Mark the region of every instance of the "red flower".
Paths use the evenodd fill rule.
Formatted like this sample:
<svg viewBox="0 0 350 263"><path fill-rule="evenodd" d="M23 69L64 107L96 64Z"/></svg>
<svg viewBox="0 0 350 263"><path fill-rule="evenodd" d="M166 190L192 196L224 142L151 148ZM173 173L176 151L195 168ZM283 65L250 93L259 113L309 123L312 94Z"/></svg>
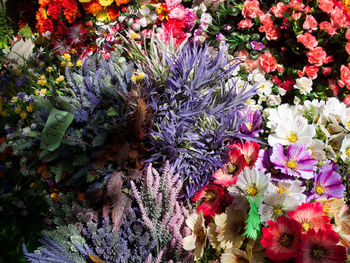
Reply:
<svg viewBox="0 0 350 263"><path fill-rule="evenodd" d="M238 174L242 171L247 164L243 154L242 154L238 151L233 151L230 155L230 162L229 162L224 165L224 169L220 169L212 176L215 178L214 183L218 184L222 186L228 187L228 186L236 183Z"/></svg>
<svg viewBox="0 0 350 263"><path fill-rule="evenodd" d="M237 24L239 25L237 25L239 29L251 28L254 24L251 19L247 18L242 20Z"/></svg>
<svg viewBox="0 0 350 263"><path fill-rule="evenodd" d="M258 61L260 66L264 72L265 73L269 73L275 71L277 68L277 64L276 60L272 55L270 52L265 52L264 54L260 55Z"/></svg>
<svg viewBox="0 0 350 263"><path fill-rule="evenodd" d="M304 23L303 24L303 28L304 30L308 30L312 31L317 30L318 23L317 22L315 18L311 15L307 15Z"/></svg>
<svg viewBox="0 0 350 263"><path fill-rule="evenodd" d="M258 143L249 141L245 141L243 145L242 142L234 143L230 144L228 147L233 149L229 152L230 159L231 158L232 159L236 153L234 152L238 151L239 154L243 154L246 162L250 167L253 167L258 157L260 146Z"/></svg>
<svg viewBox="0 0 350 263"><path fill-rule="evenodd" d="M277 223L271 220L267 222L270 227L263 227L262 231L263 235L261 242L262 246L266 248L266 254L270 259L275 260L284 260L296 257L301 244L300 239L301 235L302 227L299 223L292 219L283 216L278 218Z"/></svg>
<svg viewBox="0 0 350 263"><path fill-rule="evenodd" d="M294 78L290 77L288 77L285 81L278 84L276 83L277 85L287 91L291 90L292 89L294 84L295 84L295 82Z"/></svg>
<svg viewBox="0 0 350 263"><path fill-rule="evenodd" d="M48 6L48 8L47 12L49 16L55 20L58 20L60 16L62 8L61 2L59 1L52 1Z"/></svg>
<svg viewBox="0 0 350 263"><path fill-rule="evenodd" d="M250 17L248 18L254 18L258 16L259 8L259 1L255 0L248 0L244 1L244 6L242 10L242 14L244 18Z"/></svg>
<svg viewBox="0 0 350 263"><path fill-rule="evenodd" d="M297 262L304 263L326 263L330 262L335 263L343 263L347 259L346 250L345 246L337 245L340 239L338 235L335 231L331 230L319 230L317 233L313 230L309 230L306 234L302 236L302 249L299 254Z"/></svg>
<svg viewBox="0 0 350 263"><path fill-rule="evenodd" d="M301 43L307 48L311 50L318 46L318 42L315 36L314 36L308 32L304 34L299 34L297 37L297 42Z"/></svg>
<svg viewBox="0 0 350 263"><path fill-rule="evenodd" d="M322 47L316 47L316 48L307 52L307 55L309 63L313 64L316 66L322 66L327 56L327 54L323 49Z"/></svg>
<svg viewBox="0 0 350 263"><path fill-rule="evenodd" d="M305 232L306 232L310 229L315 229L316 231L320 229L330 230L333 227L328 223L330 222L330 218L323 213L323 208L322 204L318 202L313 202L315 203L303 203L297 207L296 211L291 211L287 212L288 216L292 219L296 220L297 221L302 225L304 233Z"/></svg>
<svg viewBox="0 0 350 263"><path fill-rule="evenodd" d="M204 216L208 216L207 215L211 216L211 217L215 215L215 213L220 213L221 211L220 206L221 202L223 202L225 198L225 195L224 190L222 187L214 185L206 185L201 191L197 193L193 199L193 201L204 200L201 204L197 209L198 214L201 210L202 211Z"/></svg>
<svg viewBox="0 0 350 263"><path fill-rule="evenodd" d="M344 65L342 65L340 69L342 85L342 86L346 85L350 90L350 68Z"/></svg>

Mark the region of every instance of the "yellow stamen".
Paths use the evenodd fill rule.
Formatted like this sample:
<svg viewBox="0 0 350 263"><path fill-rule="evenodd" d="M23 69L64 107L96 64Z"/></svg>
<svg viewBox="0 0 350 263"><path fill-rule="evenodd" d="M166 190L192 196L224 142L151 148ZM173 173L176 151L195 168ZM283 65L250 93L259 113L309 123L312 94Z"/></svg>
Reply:
<svg viewBox="0 0 350 263"><path fill-rule="evenodd" d="M277 193L280 194L284 193L285 191L286 193L286 189L282 187L278 187L277 189Z"/></svg>
<svg viewBox="0 0 350 263"><path fill-rule="evenodd" d="M295 169L297 165L297 163L296 162L292 160L288 160L287 165L288 168Z"/></svg>
<svg viewBox="0 0 350 263"><path fill-rule="evenodd" d="M320 195L321 195L325 192L325 188L323 186L319 185L318 184L315 188L316 193Z"/></svg>
<svg viewBox="0 0 350 263"><path fill-rule="evenodd" d="M310 224L308 222L304 222L303 224L302 222L302 226L305 231L308 231L310 228Z"/></svg>
<svg viewBox="0 0 350 263"><path fill-rule="evenodd" d="M290 143L295 143L298 139L298 138L295 132L293 131L292 131L288 134L287 139Z"/></svg>
<svg viewBox="0 0 350 263"><path fill-rule="evenodd" d="M345 152L348 157L350 157L350 147L348 148L347 148Z"/></svg>
<svg viewBox="0 0 350 263"><path fill-rule="evenodd" d="M257 189L255 185L250 186L247 190L247 194L250 196L255 196L257 193Z"/></svg>

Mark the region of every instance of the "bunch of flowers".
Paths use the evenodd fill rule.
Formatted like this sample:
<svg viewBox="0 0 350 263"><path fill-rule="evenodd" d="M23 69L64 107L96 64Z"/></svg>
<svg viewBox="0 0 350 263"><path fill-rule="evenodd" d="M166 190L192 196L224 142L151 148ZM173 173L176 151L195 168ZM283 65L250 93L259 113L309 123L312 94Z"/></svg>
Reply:
<svg viewBox="0 0 350 263"><path fill-rule="evenodd" d="M128 4L129 0L115 0L117 1L111 0L79 0L80 3L82 3L84 10L87 14L93 15L96 19L96 20L101 22L114 21L118 18L122 10L122 12L128 11L127 10L127 6L124 5Z"/></svg>

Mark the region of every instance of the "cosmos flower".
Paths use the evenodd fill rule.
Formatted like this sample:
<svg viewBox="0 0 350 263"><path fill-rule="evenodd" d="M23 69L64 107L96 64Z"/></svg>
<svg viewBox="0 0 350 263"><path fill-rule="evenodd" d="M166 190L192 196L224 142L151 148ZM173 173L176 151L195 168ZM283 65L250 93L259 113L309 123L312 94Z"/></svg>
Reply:
<svg viewBox="0 0 350 263"><path fill-rule="evenodd" d="M261 50L265 48L266 47L263 43L255 41L252 41L251 43L252 49L257 50Z"/></svg>
<svg viewBox="0 0 350 263"><path fill-rule="evenodd" d="M316 169L317 160L311 159L312 151L306 148L306 145L296 143L298 144L290 145L289 146L285 155L283 144L277 144L273 147L273 151L271 157L271 161L275 166L275 168L280 169L282 173L289 175L300 177L306 179L310 179L314 177L314 172Z"/></svg>
<svg viewBox="0 0 350 263"><path fill-rule="evenodd" d="M343 161L347 161L350 160L350 136L346 136L343 140L341 145L341 149L340 150L341 156L340 156Z"/></svg>
<svg viewBox="0 0 350 263"><path fill-rule="evenodd" d="M298 256L298 262L307 263L317 263L322 262L343 263L347 259L346 250L345 246L337 245L340 239L338 235L335 231L331 230L320 230L316 232L315 230L311 229L306 234L302 236L302 247L301 251Z"/></svg>
<svg viewBox="0 0 350 263"><path fill-rule="evenodd" d="M243 154L245 159L247 163L250 167L253 167L258 157L260 146L258 143L251 141L246 141L243 143L240 141L236 143L231 143L228 147L233 149L229 152L229 155L233 155L235 151L239 151L242 155Z"/></svg>
<svg viewBox="0 0 350 263"><path fill-rule="evenodd" d="M329 162L321 167L319 172L316 176L314 182L314 186L312 190L312 195L307 199L309 200L321 198L323 197L328 198L333 197L340 198L344 197L345 187L342 183L342 179L341 175L334 170L334 164L331 162Z"/></svg>
<svg viewBox="0 0 350 263"><path fill-rule="evenodd" d="M261 243L266 249L266 254L270 259L275 260L284 260L292 258L296 256L298 251L300 248L300 240L301 232L302 228L300 224L294 220L286 217L281 217L277 219L277 223L271 220L267 222L270 227L263 227L262 231L263 235Z"/></svg>
<svg viewBox="0 0 350 263"><path fill-rule="evenodd" d="M315 229L313 230L317 231L320 229L325 229L327 230L332 228L332 226L328 223L330 222L330 218L329 217L324 215L322 203L316 202L311 203L307 202L308 203L303 203L300 205L298 207L295 211L291 211L287 212L288 216L292 219L296 220L297 221L301 224L303 228L303 232L307 232L311 229Z"/></svg>
<svg viewBox="0 0 350 263"><path fill-rule="evenodd" d="M205 246L206 246L207 236L207 231L205 225L205 221L203 215L204 214L200 212L199 214L196 213L189 216L186 220L186 224L189 229L192 230L192 234L188 236L185 237L182 242L183 248L188 251L192 251L193 249L194 259L195 261L199 260L203 255Z"/></svg>
<svg viewBox="0 0 350 263"><path fill-rule="evenodd" d="M258 129L262 122L262 118L261 114L259 110L253 111L249 109L245 110L247 111L241 111L238 115L242 118L246 118L245 120L240 126L239 130L244 134L254 137L258 137L259 133L263 131L263 129Z"/></svg>
<svg viewBox="0 0 350 263"><path fill-rule="evenodd" d="M275 181L270 183L267 192L272 194L276 193L281 194L286 193L291 197L299 200L300 202L301 203L306 201L306 196L302 193L306 190L306 186L301 186L302 182L298 180L289 181L283 180L281 181Z"/></svg>
<svg viewBox="0 0 350 263"><path fill-rule="evenodd" d="M206 185L200 192L196 193L193 199L193 201L197 201L201 200L203 201L199 206L197 209L198 214L201 210L202 211L204 216L213 216L221 210L219 209L221 202L225 199L225 195L224 190L222 187L214 185Z"/></svg>

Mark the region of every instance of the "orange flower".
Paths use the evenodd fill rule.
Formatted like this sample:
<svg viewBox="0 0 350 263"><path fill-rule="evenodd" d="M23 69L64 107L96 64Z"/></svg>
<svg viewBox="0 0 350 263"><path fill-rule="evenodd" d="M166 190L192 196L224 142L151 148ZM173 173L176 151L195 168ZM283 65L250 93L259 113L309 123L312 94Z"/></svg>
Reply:
<svg viewBox="0 0 350 263"><path fill-rule="evenodd" d="M83 4L84 9L86 13L91 14L95 15L94 16L100 11L104 8L102 6L97 0L93 0L95 1L92 1L86 4Z"/></svg>
<svg viewBox="0 0 350 263"><path fill-rule="evenodd" d="M117 6L119 6L123 4L126 4L130 1L128 0L115 0Z"/></svg>
<svg viewBox="0 0 350 263"><path fill-rule="evenodd" d="M112 21L117 19L117 18L120 14L120 13L119 9L115 6L112 6L108 7L108 15L110 20L112 20Z"/></svg>
<svg viewBox="0 0 350 263"><path fill-rule="evenodd" d="M50 0L39 0L39 4L41 7L45 7L47 5L52 1Z"/></svg>
<svg viewBox="0 0 350 263"><path fill-rule="evenodd" d="M161 4L159 8L156 9L156 11L158 14L158 19L162 21L162 20L167 19L165 20L169 20L168 16L170 11L167 8L166 4Z"/></svg>

